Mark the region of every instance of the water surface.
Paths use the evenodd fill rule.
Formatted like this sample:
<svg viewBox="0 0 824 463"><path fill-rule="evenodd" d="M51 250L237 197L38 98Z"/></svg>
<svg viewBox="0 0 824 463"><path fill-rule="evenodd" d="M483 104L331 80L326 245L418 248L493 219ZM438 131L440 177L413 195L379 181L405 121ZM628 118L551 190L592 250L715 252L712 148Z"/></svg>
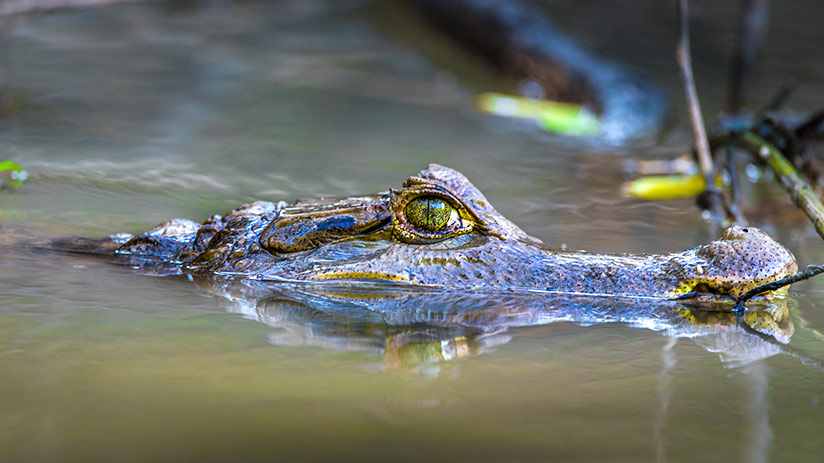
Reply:
<svg viewBox="0 0 824 463"><path fill-rule="evenodd" d="M470 108L473 87L441 68L378 22L369 6L347 2L293 2L211 2L179 8L165 3L132 4L1 18L5 81L28 108L0 120L1 156L23 163L33 178L14 194L0 194L0 458L6 461L295 460L658 461L819 461L824 452L824 375L816 365L824 360L824 284L817 280L795 285L788 302L794 333L787 346L749 335L724 345L725 333L710 337L651 323L597 323L573 319L485 334L456 332L398 333L365 311L306 310L282 298L264 305L221 297L185 279L149 277L93 259L51 254L12 243L69 235L102 236L121 231L138 233L171 216L200 220L255 199L292 201L295 197L370 193L395 186L433 161L462 170L506 216L549 244L593 251L664 252L695 246L717 237L687 200L647 204L618 195L629 157L672 157L691 137L681 116L658 145L612 148L544 135L525 125L477 114ZM613 40L621 30L598 25L615 12L607 1L589 16L562 2L547 2L587 44L644 70L670 92L678 92L668 39L669 5L646 4L649 21L629 23L655 37L642 54ZM803 54L821 37L809 33L798 13L775 4L762 93L790 74L803 83L797 109L811 110L824 93L824 66ZM733 13L699 5L695 57L709 112L720 108L726 71L718 16ZM821 242L800 214L781 212L754 223L788 246L803 264L824 262ZM751 186L754 198L775 198L776 210L790 207L781 193L762 181ZM745 357L730 357L729 349L753 341Z"/></svg>

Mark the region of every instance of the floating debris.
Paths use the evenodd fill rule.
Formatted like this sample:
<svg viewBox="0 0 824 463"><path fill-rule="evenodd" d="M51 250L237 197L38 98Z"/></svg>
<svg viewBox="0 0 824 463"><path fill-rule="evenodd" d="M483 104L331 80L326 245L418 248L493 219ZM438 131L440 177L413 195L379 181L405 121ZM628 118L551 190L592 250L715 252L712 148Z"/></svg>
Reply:
<svg viewBox="0 0 824 463"><path fill-rule="evenodd" d="M600 123L597 117L584 106L568 103L564 103L546 100L539 100L496 93L483 93L476 98L476 105L480 111L507 117L527 118L536 120L542 128L550 132L574 135L597 135L600 130Z"/></svg>
<svg viewBox="0 0 824 463"><path fill-rule="evenodd" d="M28 177L28 172L26 171L16 162L6 160L8 161L0 161L0 190L7 191L11 191L17 189Z"/></svg>
<svg viewBox="0 0 824 463"><path fill-rule="evenodd" d="M705 190L705 182L702 174L687 174L685 175L646 176L627 182L622 187L622 193L628 197L634 197L647 200L657 200L672 199L696 196ZM716 176L716 184L721 187L723 183L721 176Z"/></svg>

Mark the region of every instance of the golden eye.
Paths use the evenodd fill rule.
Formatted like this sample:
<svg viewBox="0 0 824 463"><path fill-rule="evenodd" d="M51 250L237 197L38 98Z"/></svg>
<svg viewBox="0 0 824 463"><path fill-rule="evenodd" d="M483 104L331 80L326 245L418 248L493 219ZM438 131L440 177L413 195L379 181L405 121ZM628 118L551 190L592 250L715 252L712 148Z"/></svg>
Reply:
<svg viewBox="0 0 824 463"><path fill-rule="evenodd" d="M423 244L434 243L477 230L485 234L489 232L486 222L480 219L470 206L463 202L460 197L446 187L435 181L413 178L405 181L403 190L390 190L390 207L393 213L392 234L399 241L411 244Z"/></svg>
<svg viewBox="0 0 824 463"><path fill-rule="evenodd" d="M437 232L442 230L459 218L457 212L446 200L433 196L422 196L413 199L407 204L404 210L406 218L409 224L413 226L428 232Z"/></svg>

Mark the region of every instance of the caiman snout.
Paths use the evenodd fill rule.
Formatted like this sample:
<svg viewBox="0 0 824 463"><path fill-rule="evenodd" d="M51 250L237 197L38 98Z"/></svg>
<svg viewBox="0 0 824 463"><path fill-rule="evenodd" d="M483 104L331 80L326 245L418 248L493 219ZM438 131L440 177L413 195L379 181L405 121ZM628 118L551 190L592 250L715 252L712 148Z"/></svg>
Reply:
<svg viewBox="0 0 824 463"><path fill-rule="evenodd" d="M685 273L682 283L676 290L678 296L692 292L705 293L738 297L755 287L790 275L796 272L798 267L796 260L792 253L758 228L733 226L725 230L720 239L686 252L684 257Z"/></svg>

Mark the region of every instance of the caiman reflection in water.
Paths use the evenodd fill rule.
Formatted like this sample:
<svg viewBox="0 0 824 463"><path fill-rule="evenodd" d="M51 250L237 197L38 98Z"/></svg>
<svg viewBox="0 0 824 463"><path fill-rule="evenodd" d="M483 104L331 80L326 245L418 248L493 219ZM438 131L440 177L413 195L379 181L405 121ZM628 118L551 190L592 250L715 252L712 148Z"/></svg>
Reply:
<svg viewBox="0 0 824 463"><path fill-rule="evenodd" d="M260 291L269 291L298 305L333 318L348 316L347 307L376 314L375 326L406 326L437 323L439 334L444 326L489 334L510 327L564 320L586 323L618 320L640 325L668 326L677 331L712 325L716 331L723 326L739 326L740 321L781 341L792 331L785 313L775 301L767 311L746 313L739 320L725 303L754 287L794 273L798 267L792 254L757 228L727 228L720 239L689 250L662 255L607 255L549 249L497 212L480 192L460 173L434 164L406 181L401 189L360 197L302 200L294 204L258 202L237 207L223 216L214 216L201 224L176 218L138 236L117 235L108 241L69 241L71 249L114 253L150 274L185 274L203 281L219 281L223 293L227 282L239 283L259 308L272 305ZM714 315L682 305L687 300L712 305ZM404 330L398 333L385 332L384 339L415 338ZM463 334L435 337L444 341L460 339ZM471 343L455 350L472 352ZM354 297L341 297L341 288Z"/></svg>
<svg viewBox="0 0 824 463"><path fill-rule="evenodd" d="M202 276L194 280L211 294L219 294L230 300L229 309L276 328L269 340L276 345L316 345L334 349L371 351L383 356L387 366L405 368L480 354L509 341L519 328L557 323L572 323L585 326L606 323L620 323L635 327L653 330L667 336L688 338L709 351L717 353L726 367L738 367L782 352L795 330L784 298L755 301L746 313L735 313L713 303L686 304L676 301L560 294L415 290L411 288L390 289L383 285L354 287L327 285L282 284L276 287L256 282Z"/></svg>

